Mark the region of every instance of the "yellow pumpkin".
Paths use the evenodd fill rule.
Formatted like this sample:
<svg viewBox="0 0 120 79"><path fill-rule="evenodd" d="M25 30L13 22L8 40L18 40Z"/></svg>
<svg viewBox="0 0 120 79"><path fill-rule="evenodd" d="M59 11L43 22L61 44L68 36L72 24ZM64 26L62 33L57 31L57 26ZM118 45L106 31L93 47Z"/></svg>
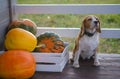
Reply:
<svg viewBox="0 0 120 79"><path fill-rule="evenodd" d="M0 78L13 79L24 79L32 77L35 72L36 67L36 63L34 58L32 54L30 52L22 50L9 50L7 51L6 51L2 54L0 56Z"/></svg>
<svg viewBox="0 0 120 79"><path fill-rule="evenodd" d="M16 49L20 49L29 51L33 51L35 49L37 42L37 38L30 32L20 28L15 28L11 30L7 33L5 40L5 46L7 50Z"/></svg>

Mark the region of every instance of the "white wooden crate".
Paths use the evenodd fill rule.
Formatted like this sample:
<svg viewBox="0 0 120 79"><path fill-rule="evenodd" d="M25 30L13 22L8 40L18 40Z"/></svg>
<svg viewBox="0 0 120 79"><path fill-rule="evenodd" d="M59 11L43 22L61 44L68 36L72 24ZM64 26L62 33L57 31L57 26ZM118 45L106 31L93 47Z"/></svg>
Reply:
<svg viewBox="0 0 120 79"><path fill-rule="evenodd" d="M69 59L69 54L68 50L69 44L67 43L65 43L65 48L63 52L61 53L46 53L34 52L32 53L35 58L37 64L36 69L36 71L40 71L51 72L62 72L65 66ZM0 51L0 54L4 52L2 51Z"/></svg>
<svg viewBox="0 0 120 79"><path fill-rule="evenodd" d="M37 52L39 53L35 52L33 54L36 60L37 65L36 70L36 71L40 71L53 72L62 72L65 66L69 59L68 45L69 47L68 43L65 43L65 47L66 46L63 52L61 53L41 53Z"/></svg>

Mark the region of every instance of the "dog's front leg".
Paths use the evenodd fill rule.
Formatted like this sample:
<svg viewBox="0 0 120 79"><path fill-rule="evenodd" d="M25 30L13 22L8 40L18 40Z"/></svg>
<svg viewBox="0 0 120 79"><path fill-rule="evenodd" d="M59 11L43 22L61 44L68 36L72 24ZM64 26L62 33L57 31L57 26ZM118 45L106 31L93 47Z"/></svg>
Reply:
<svg viewBox="0 0 120 79"><path fill-rule="evenodd" d="M100 63L98 58L97 51L95 51L94 58L94 66L100 66Z"/></svg>
<svg viewBox="0 0 120 79"><path fill-rule="evenodd" d="M78 52L77 50L74 57L73 67L78 68L80 67L79 62L79 57L81 52L79 48Z"/></svg>

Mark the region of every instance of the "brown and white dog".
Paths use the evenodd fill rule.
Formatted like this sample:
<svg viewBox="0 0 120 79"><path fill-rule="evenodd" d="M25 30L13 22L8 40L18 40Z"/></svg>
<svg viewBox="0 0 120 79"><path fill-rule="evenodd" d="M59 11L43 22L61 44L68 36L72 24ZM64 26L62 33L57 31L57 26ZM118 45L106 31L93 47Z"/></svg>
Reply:
<svg viewBox="0 0 120 79"><path fill-rule="evenodd" d="M84 59L90 59L93 55L94 57L94 64L95 66L99 66L100 64L100 63L97 56L97 50L99 42L99 33L101 33L100 22L98 18L96 16L92 15L87 15L89 16L86 16L82 23L82 26L79 34L75 42L75 46L73 52L73 65L75 68L79 68L80 67L79 62L79 56L80 56Z"/></svg>

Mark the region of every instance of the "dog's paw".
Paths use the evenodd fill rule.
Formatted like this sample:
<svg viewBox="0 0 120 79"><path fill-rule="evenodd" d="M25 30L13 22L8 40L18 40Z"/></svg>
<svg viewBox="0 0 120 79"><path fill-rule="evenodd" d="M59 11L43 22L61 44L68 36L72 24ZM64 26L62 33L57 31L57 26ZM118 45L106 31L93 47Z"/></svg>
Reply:
<svg viewBox="0 0 120 79"><path fill-rule="evenodd" d="M94 66L100 66L100 62L94 62Z"/></svg>
<svg viewBox="0 0 120 79"><path fill-rule="evenodd" d="M74 69L75 68L79 68L81 66L78 64L73 64Z"/></svg>

